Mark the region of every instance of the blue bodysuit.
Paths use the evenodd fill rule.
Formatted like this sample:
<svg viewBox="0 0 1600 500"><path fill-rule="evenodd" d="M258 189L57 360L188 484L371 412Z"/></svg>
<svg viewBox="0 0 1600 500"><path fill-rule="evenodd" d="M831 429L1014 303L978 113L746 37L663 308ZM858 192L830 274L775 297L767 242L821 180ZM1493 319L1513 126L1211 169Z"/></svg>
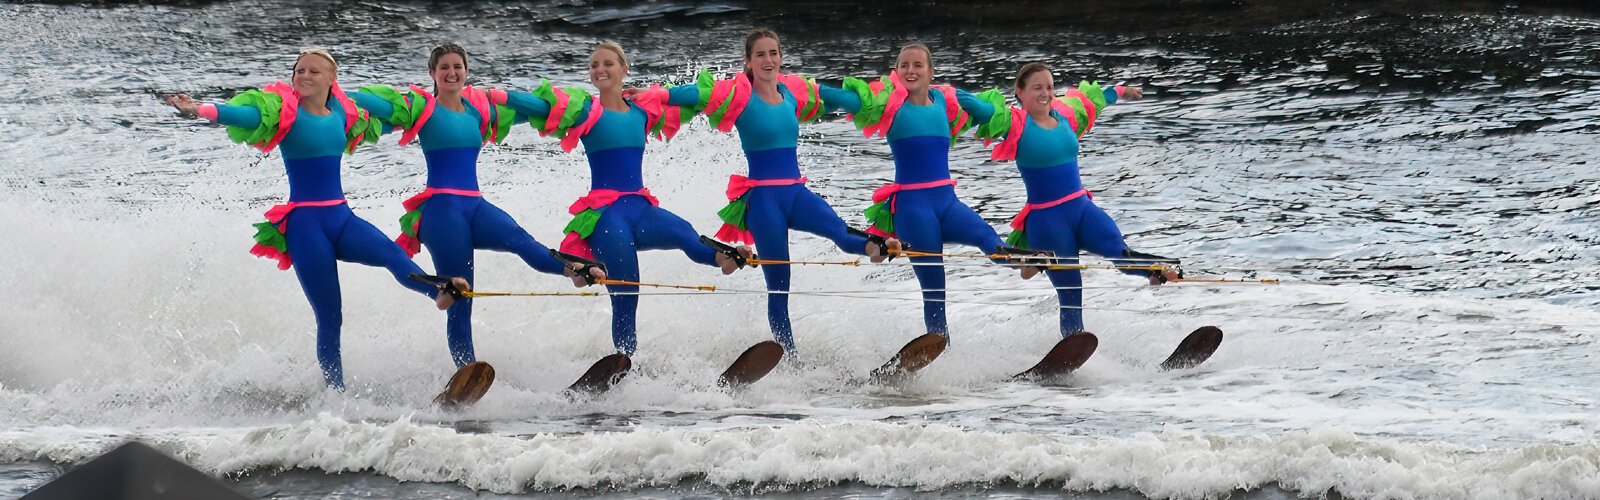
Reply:
<svg viewBox="0 0 1600 500"><path fill-rule="evenodd" d="M993 228L956 197L953 185L901 191L888 200L893 207L893 226L898 238L913 250L940 253L946 241L975 247L986 253L994 253L1002 247L1002 241ZM948 164L951 136L943 93L929 90L930 105L916 105L908 98L899 109L886 136L895 161L895 184L914 184L951 179ZM943 267L938 265L915 266L914 272L923 290L925 326L928 332L949 335L944 302L945 275ZM820 90L825 106L854 113L862 107L860 96L855 92L823 85ZM911 260L916 263L942 263L940 257L916 257Z"/></svg>
<svg viewBox="0 0 1600 500"><path fill-rule="evenodd" d="M699 235L689 223L680 217L651 203L650 199L638 194L625 194L600 210L601 214L592 234L586 240L598 259L605 264L609 279L636 281L640 279L637 257L637 250L678 249L696 263L717 267L715 251L699 242ZM630 103L627 111L602 110L600 117L589 132L581 137L591 170L592 190L610 190L632 193L642 190L642 163L646 137L647 114L635 104ZM613 309L612 330L614 345L617 351L631 355L637 348L636 330L637 286L607 285ZM550 103L530 93L509 91L506 105L527 116L547 116L551 109ZM598 102L587 100L577 116L587 116Z"/></svg>
<svg viewBox="0 0 1600 500"><path fill-rule="evenodd" d="M440 193L427 198L420 207L421 222L416 235L430 252L437 274L462 277L474 284L474 249L483 249L515 253L532 269L549 274L563 274L563 264L550 255L548 248L537 241L505 212L480 196ZM480 126L482 114L464 98L460 101L464 111L455 111L437 104L418 134L427 164L427 188L472 192L478 192L477 160L484 141ZM471 328L472 299L457 300L448 310L447 330L448 346L457 367L476 361ZM387 120L394 112L395 105L375 94L359 92L349 95L357 104L385 123L384 133L395 130ZM495 106L488 106L490 115L498 113ZM490 123L494 123L499 116L491 116ZM422 106L422 102L413 102L412 106Z"/></svg>
<svg viewBox="0 0 1600 500"><path fill-rule="evenodd" d="M1023 179L1029 205L1039 205L1060 202L1054 206L1032 210L1026 218L1026 246L1031 249L1048 250L1063 258L1062 263L1075 263L1081 249L1106 257L1120 260L1131 253L1119 229L1110 217L1094 203L1084 190L1078 166L1079 146L1078 136L1092 126L1092 119L1070 120L1055 109L1050 112L1057 122L1053 128L1045 128L1029 117L1022 119L1023 130L1016 144L1016 166ZM1083 330L1081 276L1080 270L1049 270L1046 274L1057 290L1060 307L1060 327L1063 337ZM965 91L958 91L960 105L979 122L988 122L997 113L1013 113L1011 109L997 109L993 104ZM1118 95L1114 89L1103 89L1106 105L1117 103ZM1129 274L1146 275L1149 271L1124 271Z"/></svg>
<svg viewBox="0 0 1600 500"><path fill-rule="evenodd" d="M314 313L317 325L317 355L327 386L343 390L344 384L340 346L340 331L342 322L341 299L336 260L387 268L401 285L430 297L439 293L432 286L409 279L410 274L423 272L393 241L370 223L354 215L346 203L323 206L304 206L293 209L287 217L284 237L294 270ZM290 185L289 202L294 203L330 202L344 199L340 176L341 157L346 145L344 109L337 99L329 98L327 105L331 112L324 116L316 115L299 106L294 122L278 147L283 157ZM261 125L262 115L257 107L216 104L216 121L225 125L253 129Z"/></svg>
<svg viewBox="0 0 1600 500"><path fill-rule="evenodd" d="M845 223L827 202L804 185L804 184L758 186L748 189L743 198L747 205L745 220L759 255L765 260L789 260L789 228L797 229L827 238L847 253L865 254L866 238L850 234ZM753 94L735 122L749 168L748 177L753 180L801 179L797 156L797 145L800 123L797 117L798 101L786 85L777 84L782 101L769 104ZM768 294L768 321L774 336L787 352L794 353L795 346L788 308L789 295L785 293ZM787 292L790 288L790 265L761 265L769 291ZM671 88L670 105L687 106L699 102L699 88L693 84ZM742 73L733 78L747 78Z"/></svg>

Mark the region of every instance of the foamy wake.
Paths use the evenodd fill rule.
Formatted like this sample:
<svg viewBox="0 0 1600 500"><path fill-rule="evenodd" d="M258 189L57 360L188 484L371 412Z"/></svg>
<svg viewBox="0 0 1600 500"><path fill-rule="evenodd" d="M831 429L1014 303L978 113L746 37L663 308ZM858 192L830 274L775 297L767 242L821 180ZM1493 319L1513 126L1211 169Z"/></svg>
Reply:
<svg viewBox="0 0 1600 500"><path fill-rule="evenodd" d="M1600 444L1538 445L1512 449L1490 449L1367 438L1329 427L1272 436L1219 437L1176 431L1112 438L976 431L938 424L839 423L800 422L792 425L710 431L669 428L640 428L627 432L568 435L539 434L523 437L463 433L404 420L386 424L351 422L324 415L306 422L210 436L140 436L206 470L222 474L291 469L376 473L407 481L450 482L501 493L587 488L635 488L668 486L692 480L727 487L776 490L851 482L869 485L937 489L968 485L1058 486L1068 491L1132 490L1153 498L1205 498L1274 485L1313 496L1336 490L1341 495L1365 498L1593 498L1600 494ZM34 432L0 434L0 460L78 461L109 448L128 436L78 436Z"/></svg>

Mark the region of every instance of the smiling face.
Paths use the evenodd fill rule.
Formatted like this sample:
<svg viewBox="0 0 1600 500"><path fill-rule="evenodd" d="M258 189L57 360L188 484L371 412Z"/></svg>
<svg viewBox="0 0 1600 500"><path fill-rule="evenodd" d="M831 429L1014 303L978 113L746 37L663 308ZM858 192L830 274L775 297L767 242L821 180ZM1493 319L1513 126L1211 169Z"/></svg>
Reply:
<svg viewBox="0 0 1600 500"><path fill-rule="evenodd" d="M603 93L620 92L624 79L627 73L627 67L621 55L612 49L603 46L596 49L591 55L589 76L592 84Z"/></svg>
<svg viewBox="0 0 1600 500"><path fill-rule="evenodd" d="M1026 112L1032 115L1042 115L1048 113L1055 95L1053 80L1050 70L1042 65L1025 67L1022 75L1018 80L1015 86L1016 95L1019 102Z"/></svg>
<svg viewBox="0 0 1600 500"><path fill-rule="evenodd" d="M783 62L778 40L773 37L761 37L751 42L747 47L747 56L745 60L746 70L753 78L759 81L774 81L781 68Z"/></svg>
<svg viewBox="0 0 1600 500"><path fill-rule="evenodd" d="M462 90L467 76L467 68L465 58L455 53L447 53L440 56L430 69L429 74L433 78L437 93L452 92L458 92Z"/></svg>
<svg viewBox="0 0 1600 500"><path fill-rule="evenodd" d="M335 68L332 62L323 56L311 53L301 55L294 66L292 81L293 86L298 93L305 96L326 95L336 78Z"/></svg>
<svg viewBox="0 0 1600 500"><path fill-rule="evenodd" d="M905 81L909 93L920 94L928 90L933 74L933 69L931 63L931 54L925 49L912 45L901 50L896 63L896 69L900 77Z"/></svg>

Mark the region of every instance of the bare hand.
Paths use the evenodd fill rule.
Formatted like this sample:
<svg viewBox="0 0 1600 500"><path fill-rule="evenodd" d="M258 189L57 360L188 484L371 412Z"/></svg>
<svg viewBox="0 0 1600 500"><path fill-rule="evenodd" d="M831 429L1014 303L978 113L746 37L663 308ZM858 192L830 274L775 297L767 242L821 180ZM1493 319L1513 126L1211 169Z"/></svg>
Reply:
<svg viewBox="0 0 1600 500"><path fill-rule="evenodd" d="M436 298L436 307L440 310L446 310L456 302L457 298L442 287ZM458 290L462 292L471 292L471 285L463 278L459 277L455 277L450 279L451 284Z"/></svg>
<svg viewBox="0 0 1600 500"><path fill-rule="evenodd" d="M630 100L634 99L638 95L644 92L644 89L638 88L626 88L622 90L622 97L625 99Z"/></svg>
<svg viewBox="0 0 1600 500"><path fill-rule="evenodd" d="M1139 87L1135 86L1123 86L1123 92L1120 98L1132 100L1138 100L1142 99L1143 93Z"/></svg>
<svg viewBox="0 0 1600 500"><path fill-rule="evenodd" d="M198 115L199 104L188 95L180 93L166 97L165 101L187 115L192 116Z"/></svg>

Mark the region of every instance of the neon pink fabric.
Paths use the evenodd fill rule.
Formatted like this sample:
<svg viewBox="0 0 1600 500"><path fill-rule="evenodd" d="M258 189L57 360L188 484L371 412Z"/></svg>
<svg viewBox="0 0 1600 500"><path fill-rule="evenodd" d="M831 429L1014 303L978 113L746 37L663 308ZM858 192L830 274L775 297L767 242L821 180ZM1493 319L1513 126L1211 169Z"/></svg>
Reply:
<svg viewBox="0 0 1600 500"><path fill-rule="evenodd" d="M905 191L927 189L944 186L953 186L957 184L957 181L953 179L944 179L940 180L919 183L905 184L892 183L883 186L874 191L872 198L873 203L881 202L898 192Z"/></svg>
<svg viewBox="0 0 1600 500"><path fill-rule="evenodd" d="M886 137L892 125L894 117L909 95L906 82L899 76L897 71L892 71L889 78L894 85L894 89L889 96L883 114L878 122L862 129L865 136L870 137L875 136ZM936 90L942 95L945 106L947 120L952 122L950 130L952 138L965 125L969 118L960 108L957 99L955 89L948 85L930 85L930 91ZM874 93L881 92L883 85L881 80L868 84Z"/></svg>
<svg viewBox="0 0 1600 500"><path fill-rule="evenodd" d="M278 145L288 132L294 121L298 108L299 95L288 85L281 82L276 82L263 88L263 91L275 93L280 96L282 103L279 114L278 130L272 139L257 147L264 152L269 152Z"/></svg>
<svg viewBox="0 0 1600 500"><path fill-rule="evenodd" d="M575 201L569 208L569 214L576 215L591 209L601 209L610 205L623 196L630 195L638 195L644 197L654 206L659 206L659 200L651 194L648 188L643 188L638 191L628 192L606 189L596 189ZM576 232L569 232L560 245L560 251L593 260L593 252L588 243Z"/></svg>
<svg viewBox="0 0 1600 500"><path fill-rule="evenodd" d="M485 136L484 143L491 142L497 133L495 129L495 123L490 120L491 110L490 104L491 100L490 94L469 86L463 88L462 95L472 107L476 109L480 117L480 134ZM417 138L423 126L431 117L436 105L437 98L425 90L415 85L410 85L409 89L422 96L424 103L423 110L411 127L404 130L398 144L403 145L408 144ZM502 102L505 98L504 92L500 90Z"/></svg>
<svg viewBox="0 0 1600 500"><path fill-rule="evenodd" d="M919 183L905 184L892 183L883 186L874 191L872 198L873 203L880 203L888 199L897 192L934 188L944 186L954 186L958 182L953 179L942 179L944 180L931 181ZM897 237L892 233L888 233L878 230L874 224L867 229L867 233L890 238ZM889 208L892 215L896 210L895 203L891 202Z"/></svg>
<svg viewBox="0 0 1600 500"><path fill-rule="evenodd" d="M806 183L807 178L754 180L747 177L735 174L730 176L729 182L726 192L727 197L730 202L737 200L754 187L775 186L786 186ZM723 241L750 244L755 243L753 234L747 229L740 229L734 224L724 223L714 236Z"/></svg>
<svg viewBox="0 0 1600 500"><path fill-rule="evenodd" d="M633 99L633 103L641 108L647 114L646 132L656 129L657 123L661 124L661 130L657 138L665 140L674 137L681 125L681 116L676 107L666 104L670 96L669 91L658 84L653 84L650 88L636 95Z"/></svg>
<svg viewBox="0 0 1600 500"><path fill-rule="evenodd" d="M560 145L564 152L572 152L580 142L582 136L586 135L594 126L603 114L603 109L598 96L594 96L589 106L590 110L588 114L581 123L576 124L561 138ZM552 119L546 121L546 128L553 130L552 124L558 124L561 115L556 113L557 107L552 106ZM566 99L563 93L557 92L560 100L565 103Z"/></svg>
<svg viewBox="0 0 1600 500"><path fill-rule="evenodd" d="M807 183L807 178L803 177L791 179L776 179L756 180L740 175L735 174L730 176L726 194L729 201L737 200L750 189L755 187L774 186L783 186Z"/></svg>
<svg viewBox="0 0 1600 500"><path fill-rule="evenodd" d="M264 215L268 222L274 225L280 233L286 234L287 216L294 210L301 207L318 207L339 205L347 202L343 199L303 202L289 202L271 207ZM263 245L258 243L250 249L250 253L259 257L277 259L279 270L288 270L292 265L291 256L273 247Z"/></svg>
<svg viewBox="0 0 1600 500"><path fill-rule="evenodd" d="M1085 189L1081 189L1059 199L1044 203L1038 204L1026 204L1022 210L1014 217L1010 224L1013 229L1019 231L1024 230L1028 215L1034 210L1040 210L1053 207L1083 196L1089 196L1092 200L1092 194Z"/></svg>
<svg viewBox="0 0 1600 500"><path fill-rule="evenodd" d="M407 213L416 210L431 197L438 194L448 194L481 198L481 192L474 190L466 190L460 189L427 187L424 191L403 201L403 207ZM410 235L403 231L394 241L407 252L408 257L414 257L421 249L421 241L412 234L420 236L420 230L421 216L414 220Z"/></svg>
<svg viewBox="0 0 1600 500"><path fill-rule="evenodd" d="M209 103L200 104L197 110L197 115L214 122L218 120L218 112L215 104Z"/></svg>

